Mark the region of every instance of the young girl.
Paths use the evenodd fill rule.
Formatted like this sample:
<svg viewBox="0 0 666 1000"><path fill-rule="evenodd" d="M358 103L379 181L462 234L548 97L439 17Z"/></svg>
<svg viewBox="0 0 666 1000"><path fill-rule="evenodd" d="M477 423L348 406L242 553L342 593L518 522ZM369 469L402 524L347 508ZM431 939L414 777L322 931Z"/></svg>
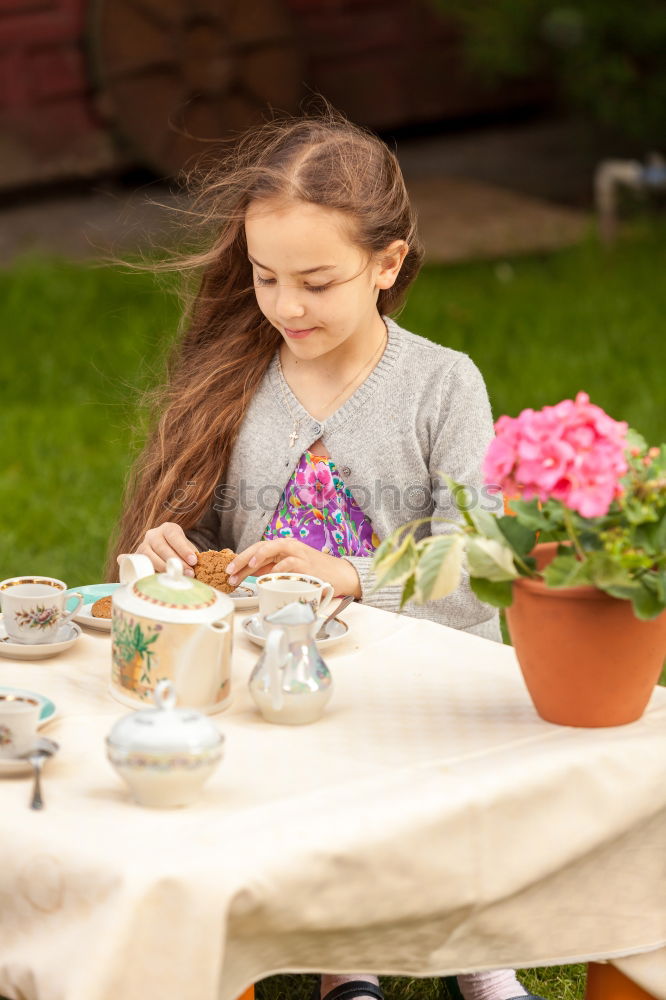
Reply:
<svg viewBox="0 0 666 1000"><path fill-rule="evenodd" d="M325 116L270 123L244 137L203 184L211 205L207 217L218 233L210 249L184 262L204 272L183 336L172 357L157 426L131 476L118 541L109 563L113 573L118 552L138 551L147 554L158 572L174 554L194 566L197 550L228 547L239 553L229 568L232 584L269 570L307 572L330 582L338 594L350 594L372 606L399 611L401 587L373 590L372 554L382 538L415 516L453 516L452 503L438 476L442 471L479 492L481 460L493 432L484 380L468 357L403 330L391 318L418 272L423 255L398 161L379 140L331 112ZM497 616L464 585L452 596L420 606L408 604L404 612L499 640ZM511 970L458 977L464 1000L510 1000L527 995ZM381 996L376 977L322 976L321 997Z"/></svg>

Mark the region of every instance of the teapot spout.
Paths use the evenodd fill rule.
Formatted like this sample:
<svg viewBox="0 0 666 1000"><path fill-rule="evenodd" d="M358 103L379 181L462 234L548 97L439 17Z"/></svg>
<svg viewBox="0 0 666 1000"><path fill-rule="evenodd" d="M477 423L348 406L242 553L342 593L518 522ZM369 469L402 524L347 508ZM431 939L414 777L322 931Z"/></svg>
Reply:
<svg viewBox="0 0 666 1000"><path fill-rule="evenodd" d="M229 624L222 620L188 627L191 635L180 648L176 664L174 683L179 702L183 706L196 707L205 712L213 711L219 704L224 690L229 684L228 668L230 651L231 633Z"/></svg>

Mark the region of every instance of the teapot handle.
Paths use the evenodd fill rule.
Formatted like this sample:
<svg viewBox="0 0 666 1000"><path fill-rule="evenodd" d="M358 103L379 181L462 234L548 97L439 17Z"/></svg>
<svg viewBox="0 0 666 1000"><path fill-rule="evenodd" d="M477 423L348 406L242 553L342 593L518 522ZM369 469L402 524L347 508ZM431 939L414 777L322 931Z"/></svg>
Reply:
<svg viewBox="0 0 666 1000"><path fill-rule="evenodd" d="M282 677L280 669L288 653L285 631L281 629L275 628L270 631L266 640L264 653L266 669L268 673L272 708L276 711L280 711L283 707L284 701L282 687Z"/></svg>

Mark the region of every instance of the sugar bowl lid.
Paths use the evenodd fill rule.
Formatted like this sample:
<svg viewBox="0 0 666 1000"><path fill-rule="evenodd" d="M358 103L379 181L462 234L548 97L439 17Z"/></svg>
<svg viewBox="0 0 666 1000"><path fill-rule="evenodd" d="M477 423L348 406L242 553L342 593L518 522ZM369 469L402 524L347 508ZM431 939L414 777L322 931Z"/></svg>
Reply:
<svg viewBox="0 0 666 1000"><path fill-rule="evenodd" d="M209 718L193 708L177 708L175 691L171 680L161 680L157 685L154 694L156 708L139 710L123 717L114 724L107 738L107 744L114 749L143 753L173 751L191 754L217 747L223 743L224 737Z"/></svg>

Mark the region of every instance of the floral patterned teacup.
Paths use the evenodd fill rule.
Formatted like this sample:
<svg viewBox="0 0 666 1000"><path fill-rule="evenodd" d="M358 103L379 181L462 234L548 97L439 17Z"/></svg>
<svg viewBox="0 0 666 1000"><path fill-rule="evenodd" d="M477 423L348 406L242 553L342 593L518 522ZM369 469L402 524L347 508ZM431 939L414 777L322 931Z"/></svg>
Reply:
<svg viewBox="0 0 666 1000"><path fill-rule="evenodd" d="M0 693L0 758L15 757L28 751L35 742L36 731L39 720L41 707L40 703L37 699L22 694Z"/></svg>
<svg viewBox="0 0 666 1000"><path fill-rule="evenodd" d="M41 576L8 578L0 583L0 603L3 615L3 623L10 639L25 644L48 643L54 641L60 628L78 612L83 603L84 597L81 593L70 594L66 593L67 587L63 581ZM70 597L77 597L78 603L70 613L65 610L65 606Z"/></svg>

